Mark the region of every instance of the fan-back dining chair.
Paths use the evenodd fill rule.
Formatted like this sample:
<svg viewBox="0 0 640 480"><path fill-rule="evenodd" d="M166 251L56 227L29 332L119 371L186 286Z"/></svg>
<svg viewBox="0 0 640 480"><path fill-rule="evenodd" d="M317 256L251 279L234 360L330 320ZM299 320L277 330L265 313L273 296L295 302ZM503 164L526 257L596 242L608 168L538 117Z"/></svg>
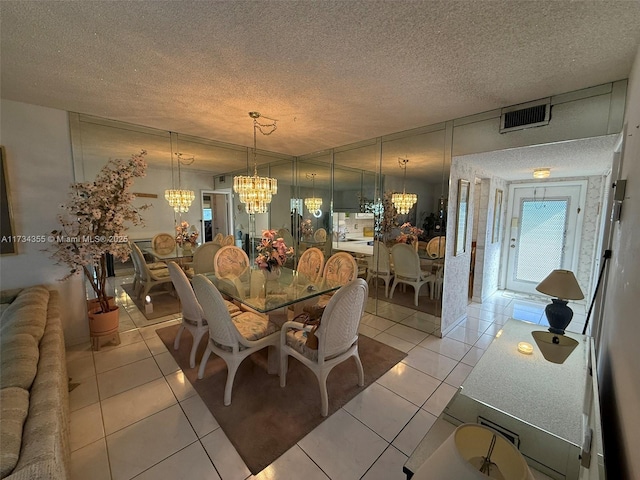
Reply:
<svg viewBox="0 0 640 480"><path fill-rule="evenodd" d="M202 338L209 330L202 308L198 302L189 280L182 269L174 262L168 262L168 267L171 279L179 297L182 309L182 323L178 331L174 340L174 351L179 348L180 341L182 334L185 329L189 331L193 338L193 342L190 354L190 367L195 368L195 354ZM240 308L231 302L224 301L227 310L232 317L240 313Z"/></svg>
<svg viewBox="0 0 640 480"><path fill-rule="evenodd" d="M318 350L311 349L306 346L306 337L309 327L294 321L284 322L280 334L280 386L285 388L289 356L294 357L311 370L317 378L320 391L322 416L328 416L328 396L326 383L328 375L335 366L352 357L354 358L358 372L358 386L364 386L364 372L358 352L358 328L363 314L368 293L368 285L363 279L359 278L340 288L331 298L324 311L320 325L315 333L318 339Z"/></svg>
<svg viewBox="0 0 640 480"><path fill-rule="evenodd" d="M322 282L325 289L344 285L358 278L358 266L354 257L350 254L346 252L337 252L330 257L326 262L324 266ZM331 292L320 296L316 304L317 307L325 307L335 292Z"/></svg>
<svg viewBox="0 0 640 480"><path fill-rule="evenodd" d="M224 237L221 243L222 246L234 246L235 244L235 239L233 235L228 235Z"/></svg>
<svg viewBox="0 0 640 480"><path fill-rule="evenodd" d="M222 247L218 244L211 241L202 244L195 249L193 255L193 259L191 263L191 268L187 274L192 277L196 274L203 273L212 273L215 271L214 264L215 253Z"/></svg>
<svg viewBox="0 0 640 480"><path fill-rule="evenodd" d="M225 361L228 370L223 400L225 406L231 405L233 382L238 368L244 359L253 353L265 347L273 347L271 354L278 354L280 336L277 325L269 321L268 317L251 312L243 312L233 317L229 314L221 294L209 279L200 274L194 277L193 286L196 297L202 308L209 328L209 339L198 370L198 378L203 378L206 364L212 352Z"/></svg>
<svg viewBox="0 0 640 480"><path fill-rule="evenodd" d="M251 289L251 275L250 262L246 252L238 247L230 245L221 247L215 255L214 260L214 269L215 275L219 282L226 281L234 285L241 298L245 298L250 295Z"/></svg>
<svg viewBox="0 0 640 480"><path fill-rule="evenodd" d="M222 246L222 242L224 237L222 233L217 233L214 237L212 241L212 242Z"/></svg>
<svg viewBox="0 0 640 480"><path fill-rule="evenodd" d="M153 237L152 242L152 247L155 252L160 255L165 255L171 253L176 247L176 242L174 236L167 233L159 233Z"/></svg>
<svg viewBox="0 0 640 480"><path fill-rule="evenodd" d="M323 252L319 248L312 247L304 251L300 257L297 267L297 271L299 276L311 283L316 283L321 278L325 261Z"/></svg>
<svg viewBox="0 0 640 480"><path fill-rule="evenodd" d="M377 284L377 279L380 278L384 280L385 284L385 297L388 297L389 289L393 275L391 266L390 253L386 245L382 241L375 240L373 247L373 256L368 257L367 276L366 280L368 284L371 279L376 279L376 286Z"/></svg>
<svg viewBox="0 0 640 480"><path fill-rule="evenodd" d="M446 236L438 236L433 238L427 243L426 247L426 251L430 258L437 259L445 257L446 245Z"/></svg>
<svg viewBox="0 0 640 480"><path fill-rule="evenodd" d="M134 262L134 267L136 262L139 273L139 280L137 283L137 289L141 292L137 294L138 298L145 298L153 286L164 284L171 283L171 279L167 268L155 269L151 270L148 266L140 249L135 243L132 243L132 258Z"/></svg>
<svg viewBox="0 0 640 480"><path fill-rule="evenodd" d="M419 289L425 284L429 284L430 290L430 298L433 300L435 276L432 272L421 270L419 257L413 246L402 243L394 245L391 249L391 255L394 266L394 278L389 296L389 298L393 298L394 291L398 283L411 285L414 289L414 305L418 306Z"/></svg>
<svg viewBox="0 0 640 480"><path fill-rule="evenodd" d="M325 229L323 228L318 228L314 233L314 234L313 238L315 242L325 242L327 238L327 233Z"/></svg>
<svg viewBox="0 0 640 480"><path fill-rule="evenodd" d="M133 250L133 241L129 241L130 252L130 256L133 266L134 270L134 274L133 289L136 296L141 284L141 268L139 265L137 256L134 255ZM167 266L165 262L157 262L147 263L145 259L146 266L151 270L165 269Z"/></svg>

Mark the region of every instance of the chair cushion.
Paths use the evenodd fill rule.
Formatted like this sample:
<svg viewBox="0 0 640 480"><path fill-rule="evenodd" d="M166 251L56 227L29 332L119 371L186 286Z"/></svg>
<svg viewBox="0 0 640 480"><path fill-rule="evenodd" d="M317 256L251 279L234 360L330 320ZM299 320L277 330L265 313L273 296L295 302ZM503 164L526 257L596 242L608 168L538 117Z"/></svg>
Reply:
<svg viewBox="0 0 640 480"><path fill-rule="evenodd" d="M306 346L307 332L303 330L292 330L287 331L286 340L288 346L294 349L304 356L310 359L310 360L317 361L318 355L318 350L311 349Z"/></svg>
<svg viewBox="0 0 640 480"><path fill-rule="evenodd" d="M151 262L153 263L148 263L146 264L149 269L151 270L155 270L160 269L167 268L167 264L164 262Z"/></svg>
<svg viewBox="0 0 640 480"><path fill-rule="evenodd" d="M264 316L251 312L243 312L231 318L238 330L244 338L251 341L255 341L265 337L277 331L278 327Z"/></svg>
<svg viewBox="0 0 640 480"><path fill-rule="evenodd" d="M15 387L26 389L30 388L37 372L37 366L39 358L39 350L37 342L32 335L25 333L18 333L18 334L7 336L3 336L0 348L0 370L2 373L0 376L0 388Z"/></svg>
<svg viewBox="0 0 640 480"><path fill-rule="evenodd" d="M16 387L3 388L0 392L0 478L4 478L13 471L18 461L22 443L23 425L29 409L29 392L24 389Z"/></svg>

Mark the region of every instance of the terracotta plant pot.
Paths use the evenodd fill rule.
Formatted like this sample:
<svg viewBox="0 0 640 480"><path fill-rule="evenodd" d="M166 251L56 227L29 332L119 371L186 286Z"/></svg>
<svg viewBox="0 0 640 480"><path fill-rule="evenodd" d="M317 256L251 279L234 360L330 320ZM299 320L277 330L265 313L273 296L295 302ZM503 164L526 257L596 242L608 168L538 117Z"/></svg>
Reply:
<svg viewBox="0 0 640 480"><path fill-rule="evenodd" d="M87 299L87 311L90 312L93 310L99 309L99 302L97 298ZM114 297L110 296L107 297L107 298L109 306L112 308L116 307L116 305Z"/></svg>
<svg viewBox="0 0 640 480"><path fill-rule="evenodd" d="M97 337L111 335L118 332L119 322L119 307L114 307L108 312L104 313L100 311L99 308L89 311L88 315L89 319L90 333L91 337Z"/></svg>

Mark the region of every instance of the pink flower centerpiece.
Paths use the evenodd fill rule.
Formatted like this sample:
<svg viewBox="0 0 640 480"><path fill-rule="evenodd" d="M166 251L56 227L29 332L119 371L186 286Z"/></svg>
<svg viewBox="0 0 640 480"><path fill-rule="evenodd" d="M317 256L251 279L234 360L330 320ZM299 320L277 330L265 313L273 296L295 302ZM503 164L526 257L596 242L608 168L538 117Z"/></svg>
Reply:
<svg viewBox="0 0 640 480"><path fill-rule="evenodd" d="M180 246L196 247L197 241L199 234L195 228L190 228L189 222L183 221L176 227L176 243Z"/></svg>
<svg viewBox="0 0 640 480"><path fill-rule="evenodd" d="M276 230L263 230L261 242L257 247L259 254L255 261L259 268L270 272L274 269L279 269L294 252L293 247L288 247L282 238L277 236Z"/></svg>
<svg viewBox="0 0 640 480"><path fill-rule="evenodd" d="M396 241L399 243L415 244L418 240L418 236L422 234L423 230L417 227L412 226L410 222L406 222L400 226L400 235L396 236Z"/></svg>

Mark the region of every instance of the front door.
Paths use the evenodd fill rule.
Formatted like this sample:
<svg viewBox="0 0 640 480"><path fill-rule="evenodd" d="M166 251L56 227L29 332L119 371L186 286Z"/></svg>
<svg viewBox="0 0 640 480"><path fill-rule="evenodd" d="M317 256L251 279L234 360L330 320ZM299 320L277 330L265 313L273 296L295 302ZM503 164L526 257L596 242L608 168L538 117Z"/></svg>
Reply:
<svg viewBox="0 0 640 480"><path fill-rule="evenodd" d="M586 180L576 182L565 182L530 184L515 184L510 186L511 210L506 287L507 289L525 293L537 293L534 287L554 269L567 269L576 273L586 189Z"/></svg>

